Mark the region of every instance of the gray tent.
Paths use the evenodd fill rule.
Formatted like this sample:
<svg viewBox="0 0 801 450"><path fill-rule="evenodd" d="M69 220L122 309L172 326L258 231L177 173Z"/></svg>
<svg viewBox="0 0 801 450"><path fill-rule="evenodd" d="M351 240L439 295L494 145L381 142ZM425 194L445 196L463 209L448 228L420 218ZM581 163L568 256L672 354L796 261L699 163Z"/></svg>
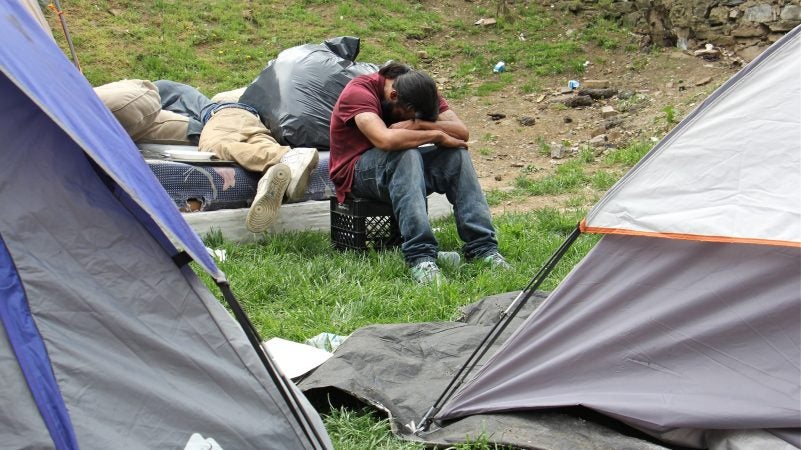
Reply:
<svg viewBox="0 0 801 450"><path fill-rule="evenodd" d="M332 447L319 417L289 380L280 374L260 346L260 338L237 305L224 277L151 173L128 137L82 76L18 0L0 2L0 23L4 38L0 51L0 134L3 140L3 161L0 167L0 398L0 445L4 448L126 448L183 448L191 442L216 443L224 449L263 448L307 449ZM193 259L218 282L238 319L239 325L186 264Z"/></svg>
<svg viewBox="0 0 801 450"><path fill-rule="evenodd" d="M801 152L801 27L796 27L705 100L608 192L582 223L581 230L607 235L478 372L438 409L435 419L444 422L469 415L581 405L611 416L674 444L705 448L722 433L751 432L775 437L801 447Z"/></svg>

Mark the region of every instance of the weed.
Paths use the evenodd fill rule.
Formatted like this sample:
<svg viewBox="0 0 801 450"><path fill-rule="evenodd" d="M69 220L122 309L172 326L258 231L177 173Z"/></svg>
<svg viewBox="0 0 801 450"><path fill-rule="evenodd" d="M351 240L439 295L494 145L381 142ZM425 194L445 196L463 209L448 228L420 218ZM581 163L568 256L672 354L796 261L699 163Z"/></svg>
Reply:
<svg viewBox="0 0 801 450"><path fill-rule="evenodd" d="M588 146L584 146L579 152L578 159L583 162L588 164L595 161L595 153L592 148Z"/></svg>
<svg viewBox="0 0 801 450"><path fill-rule="evenodd" d="M617 108L619 112L635 111L643 102L647 101L647 97L642 94L636 93L627 98L619 100Z"/></svg>
<svg viewBox="0 0 801 450"><path fill-rule="evenodd" d="M645 141L636 141L623 148L617 149L610 152L604 157L604 163L608 165L618 164L628 167L632 166L638 162L652 147L652 143Z"/></svg>
<svg viewBox="0 0 801 450"><path fill-rule="evenodd" d="M665 114L665 119L667 123L668 124L672 124L676 123L676 110L674 106L672 105L666 105L662 110Z"/></svg>
<svg viewBox="0 0 801 450"><path fill-rule="evenodd" d="M539 135L536 139L536 143L538 147L538 150L539 154L546 156L550 156L551 152L551 148L550 144L546 142L545 138Z"/></svg>
<svg viewBox="0 0 801 450"><path fill-rule="evenodd" d="M593 174L590 181L590 185L595 189L604 191L610 188L619 178L619 174L617 174L601 170L599 170Z"/></svg>
<svg viewBox="0 0 801 450"><path fill-rule="evenodd" d="M628 68L635 72L641 72L647 66L649 61L647 57L643 56L641 57L635 57L629 65Z"/></svg>

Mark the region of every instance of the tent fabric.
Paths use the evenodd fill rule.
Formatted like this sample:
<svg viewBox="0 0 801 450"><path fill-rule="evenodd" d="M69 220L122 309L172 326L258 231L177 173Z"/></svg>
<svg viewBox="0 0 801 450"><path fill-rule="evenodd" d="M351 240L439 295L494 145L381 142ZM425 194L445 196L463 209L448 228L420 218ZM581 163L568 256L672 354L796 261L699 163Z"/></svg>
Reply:
<svg viewBox="0 0 801 450"><path fill-rule="evenodd" d="M682 238L718 241L736 241L801 246L801 180L798 175L801 162L801 27L796 27L717 90L676 127L599 201L586 218L585 231L605 233L640 233Z"/></svg>
<svg viewBox="0 0 801 450"><path fill-rule="evenodd" d="M602 198L583 223L583 231L607 234L536 311L459 391L444 404L435 419L446 422L471 415L575 405L588 407L678 445L706 448L727 432L763 431L801 448L801 244L801 57L801 27L795 28L725 84L674 129Z"/></svg>
<svg viewBox="0 0 801 450"><path fill-rule="evenodd" d="M0 280L5 280L0 286L0 298L5 299L0 304L0 322L6 331L4 335L8 337L8 348L12 350L18 362L32 396L48 430L58 448L77 448L77 444L69 417L51 368L44 344L31 315L21 281L18 277L4 242L0 238Z"/></svg>
<svg viewBox="0 0 801 450"><path fill-rule="evenodd" d="M801 251L781 247L677 241L644 237L606 236L476 375L442 409L439 419L450 419L478 413L576 405L582 405L637 426L660 433L673 428L716 429L797 428L801 420L799 389L799 318L801 314Z"/></svg>
<svg viewBox="0 0 801 450"><path fill-rule="evenodd" d="M3 305L0 323L0 435L4 448L124 448L128 449L183 448L194 433L213 439L224 449L253 448L332 448L321 420L294 385L277 383L237 323L188 266L176 266L175 251L165 233L176 239L220 281L225 276L214 266L196 234L189 229L128 138L86 83L16 1L0 3L0 15L5 41L0 50L0 134L4 139L3 163L0 167L0 289ZM67 416L53 420L60 404ZM287 400L292 393L300 402Z"/></svg>
<svg viewBox="0 0 801 450"><path fill-rule="evenodd" d="M161 229L177 242L212 276L219 281L224 281L224 276L206 251L200 239L181 216L140 156L129 136L93 91L91 86L21 4L17 1L0 2L0 22L4 31L3 44L0 48L0 65L4 79L2 83L3 98L9 90L18 89L48 115L50 121L61 129L96 163L101 167L132 201L131 206L141 218L152 217ZM4 111L16 111L17 105L10 103L11 99L2 98ZM162 245L170 247L170 239L161 239Z"/></svg>

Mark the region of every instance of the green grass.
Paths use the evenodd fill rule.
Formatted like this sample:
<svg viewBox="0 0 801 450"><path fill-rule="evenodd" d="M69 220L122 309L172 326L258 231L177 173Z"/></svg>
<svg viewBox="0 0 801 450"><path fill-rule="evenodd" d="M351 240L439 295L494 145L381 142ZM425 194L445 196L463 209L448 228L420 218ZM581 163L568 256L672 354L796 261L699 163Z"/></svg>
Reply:
<svg viewBox="0 0 801 450"><path fill-rule="evenodd" d="M348 35L361 37L362 43L358 61L380 63L393 59L427 70L445 67L450 74L446 95L450 98L487 94L510 86L518 86L523 93L539 92L543 76L577 76L583 74L588 45L611 50L631 40L626 30L602 18L597 18L587 28L576 25L570 17L557 14L538 4L511 5L513 21L501 17L494 27L473 26L473 17L489 17L495 13L495 1L481 0L466 4L463 16L447 9L410 0L376 0L369 2L316 0L264 1L242 0L156 0L148 2L97 2L93 0L73 0L62 5L84 74L93 86L125 78L168 79L193 85L208 95L247 85L281 50L307 43L317 44L331 37ZM48 10L46 14L62 47L66 50L66 42L53 14ZM507 72L493 75L492 66L501 59L507 63ZM430 59L420 61L419 50L426 50ZM583 31L567 35L562 31L572 27Z"/></svg>
<svg viewBox="0 0 801 450"><path fill-rule="evenodd" d="M417 285L409 276L400 251L366 252L338 251L331 248L327 233L301 232L272 235L260 242L251 244L235 244L207 238L206 245L226 250L227 259L217 264L227 275L232 288L259 331L265 337L278 336L300 342L324 331L346 336L358 328L368 324L452 320L459 307L489 295L521 289L582 217L583 210L568 214L549 210L539 210L531 213L503 215L495 220L502 251L515 266L515 270L499 273L482 264L464 264L457 268L447 266L442 268L447 281L438 287ZM436 235L442 250L461 251L461 245L452 218L435 221ZM580 255L567 259L567 267L572 266ZM547 283L548 289L555 287L555 281Z"/></svg>
<svg viewBox="0 0 801 450"><path fill-rule="evenodd" d="M580 150L578 155L575 159L571 159L558 166L555 171L544 176L540 176L539 171L532 171L522 170L520 175L514 181L512 189L508 190L495 189L485 193L489 204L494 206L510 201L514 201L533 196L541 196L577 193L585 189L590 189L598 192L602 192L608 189L624 174L625 170L637 163L652 147L651 143L643 141L635 141L625 147L608 152L603 158L600 167L596 162L596 158L592 149L586 147ZM550 153L550 146L541 139L538 142L540 154L546 154Z"/></svg>
<svg viewBox="0 0 801 450"><path fill-rule="evenodd" d="M535 2L515 2L493 27L473 26L474 18L495 16L497 2L486 0L465 3L457 14L434 3L405 0L342 1L320 0L257 1L251 0L156 0L144 2L99 2L95 0L71 0L62 4L84 75L93 86L126 78L168 79L193 85L208 95L248 85L281 50L346 34L362 38L358 61L380 63L391 59L408 63L447 80L444 95L449 99L483 96L509 88L520 94L539 92L550 77L581 76L589 49L615 50L633 45L627 30L600 17L587 24L577 24L573 16ZM542 209L523 214L505 214L495 219L501 249L515 269L499 274L479 264L442 268L447 281L442 287L418 286L409 278L400 251L360 253L332 251L327 234L310 232L272 235L257 243L240 245L223 241L219 234L206 236L206 245L227 251L227 259L219 265L263 338L277 336L299 342L326 331L344 336L368 324L452 320L459 307L489 295L522 289L585 214L587 207L651 146L638 144L607 154L600 162L591 151L582 150L577 158L566 160L554 174L543 176L543 171L523 168L511 191L491 191L486 194L491 204L542 195L570 195L562 209ZM339 409L326 414L323 419L337 449L416 449L422 446L400 441L390 434L388 422L368 410ZM541 288L551 291L598 239L594 236L581 237ZM461 245L451 218L434 223L443 250L459 250ZM479 430L454 449L496 449ZM58 41L67 54L67 44L51 11L46 13ZM496 136L485 134L478 154L490 156ZM507 63L507 72L494 74L492 68L499 59ZM549 155L551 146L541 139L538 152ZM200 274L214 293L219 292L208 277ZM641 98L635 96L627 102L632 109ZM421 61L418 51L425 50L429 57Z"/></svg>
<svg viewBox="0 0 801 450"><path fill-rule="evenodd" d="M337 251L331 248L327 233L301 232L272 235L260 242L246 245L226 242L217 234L205 238L207 246L226 250L226 260L217 264L227 275L233 291L264 340L276 336L300 342L323 332L346 335L365 325L380 323L404 323L454 320L460 307L490 295L522 289L583 217L585 211L578 209L571 212L542 209L524 214L505 214L495 219L501 250L515 267L512 271L498 272L481 263L465 264L459 267L441 267L447 281L439 287L418 285L409 277L400 251L369 252ZM420 445L399 440L391 434L388 422L367 409L355 410L340 409L328 412L322 417L336 449L422 449ZM552 290L597 241L597 236L587 235L578 240L542 286L543 290ZM461 246L452 217L434 221L435 234L443 250L459 250ZM500 448L488 443L488 436L465 436L466 442L455 447L462 450ZM204 281L216 295L221 296L209 276L200 274Z"/></svg>

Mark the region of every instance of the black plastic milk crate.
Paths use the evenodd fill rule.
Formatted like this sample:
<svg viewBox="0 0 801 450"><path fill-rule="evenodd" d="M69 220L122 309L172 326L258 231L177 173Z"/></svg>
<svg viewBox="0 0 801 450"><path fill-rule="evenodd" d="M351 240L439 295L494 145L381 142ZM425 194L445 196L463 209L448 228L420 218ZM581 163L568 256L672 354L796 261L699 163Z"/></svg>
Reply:
<svg viewBox="0 0 801 450"><path fill-rule="evenodd" d="M345 203L339 204L335 196L330 198L331 241L334 248L341 250L366 250L370 249L381 250L396 247L402 243L402 238L390 204L361 198L346 198Z"/></svg>

